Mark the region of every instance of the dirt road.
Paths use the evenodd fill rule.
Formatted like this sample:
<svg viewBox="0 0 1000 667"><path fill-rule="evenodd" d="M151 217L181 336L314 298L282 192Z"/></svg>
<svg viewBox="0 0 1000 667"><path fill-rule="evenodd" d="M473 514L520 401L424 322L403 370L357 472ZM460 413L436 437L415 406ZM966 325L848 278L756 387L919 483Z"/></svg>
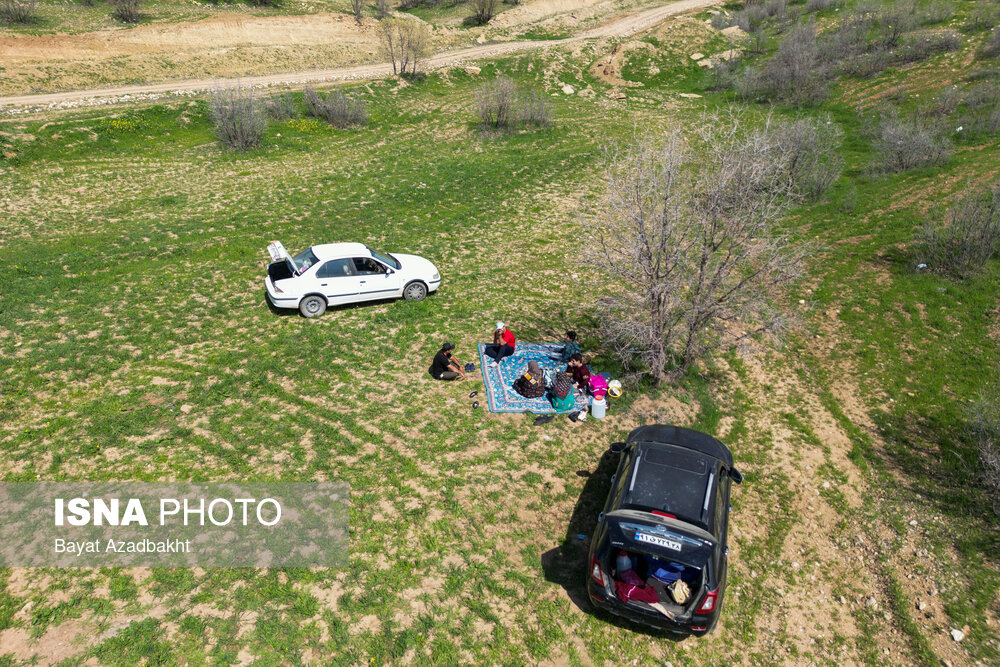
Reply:
<svg viewBox="0 0 1000 667"><path fill-rule="evenodd" d="M720 0L681 0L663 6L619 17L596 27L562 40L522 41L490 44L441 52L429 58L425 63L428 70L457 65L473 60L493 57L533 49L544 49L588 39L629 36L645 30L674 15L718 4ZM21 111L102 105L140 99L154 99L158 96L199 92L236 81L203 78L154 84L143 84L42 94L0 97L0 113L9 114ZM378 78L390 75L392 70L388 62L348 67L266 75L240 78L242 84L256 87L269 86L297 86L310 83Z"/></svg>

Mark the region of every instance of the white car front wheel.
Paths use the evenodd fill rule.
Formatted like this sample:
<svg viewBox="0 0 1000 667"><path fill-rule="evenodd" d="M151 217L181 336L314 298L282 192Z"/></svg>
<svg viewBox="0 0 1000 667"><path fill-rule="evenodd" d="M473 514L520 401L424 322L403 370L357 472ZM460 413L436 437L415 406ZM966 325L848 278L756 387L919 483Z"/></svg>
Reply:
<svg viewBox="0 0 1000 667"><path fill-rule="evenodd" d="M403 295L406 300L413 301L419 301L423 299L427 296L428 292L426 285L418 281L409 283L405 288Z"/></svg>
<svg viewBox="0 0 1000 667"><path fill-rule="evenodd" d="M309 295L300 301L299 309L302 315L307 318L312 318L320 316L325 312L327 305L326 301L323 297L316 295Z"/></svg>

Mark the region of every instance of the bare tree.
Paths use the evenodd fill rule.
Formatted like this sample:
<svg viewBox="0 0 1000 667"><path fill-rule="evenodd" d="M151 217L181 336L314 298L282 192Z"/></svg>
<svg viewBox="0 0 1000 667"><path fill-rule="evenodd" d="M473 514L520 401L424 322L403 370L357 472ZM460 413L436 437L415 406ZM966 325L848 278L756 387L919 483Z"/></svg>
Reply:
<svg viewBox="0 0 1000 667"><path fill-rule="evenodd" d="M387 18L390 14L390 5L389 0L375 0L376 13L377 19L381 20Z"/></svg>
<svg viewBox="0 0 1000 667"><path fill-rule="evenodd" d="M474 12L474 18L478 24L485 24L489 22L496 13L500 0L472 0L472 5Z"/></svg>
<svg viewBox="0 0 1000 667"><path fill-rule="evenodd" d="M357 24L360 25L362 21L362 16L365 2L362 0L351 0L351 10Z"/></svg>
<svg viewBox="0 0 1000 667"><path fill-rule="evenodd" d="M775 227L795 197L794 184L788 177L788 160L769 126L745 129L738 115L731 114L724 124L712 118L690 143L676 130L657 141L646 135L630 146L610 153L606 168L606 190L587 220L597 242L590 259L610 281L610 295L598 302L606 339L627 367L633 367L637 356L645 365L637 370L659 382L685 370L711 351L760 333L781 334L789 319L772 301L775 289L799 277L809 247L794 244Z"/></svg>
<svg viewBox="0 0 1000 667"><path fill-rule="evenodd" d="M413 19L399 18L388 18L380 22L378 29L381 49L383 54L392 64L394 74L416 73L420 63L426 57L430 47L430 34L426 25Z"/></svg>
<svg viewBox="0 0 1000 667"><path fill-rule="evenodd" d="M512 126L516 121L517 88L510 78L502 76L483 84L477 89L476 98L476 108L480 121L484 126L496 129L503 129Z"/></svg>

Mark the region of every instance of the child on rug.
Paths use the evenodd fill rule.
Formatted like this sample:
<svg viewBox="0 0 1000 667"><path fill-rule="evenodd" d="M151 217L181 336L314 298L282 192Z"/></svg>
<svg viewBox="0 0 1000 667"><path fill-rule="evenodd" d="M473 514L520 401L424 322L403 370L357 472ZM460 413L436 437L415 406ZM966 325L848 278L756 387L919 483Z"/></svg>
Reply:
<svg viewBox="0 0 1000 667"><path fill-rule="evenodd" d="M564 372L561 371L557 373L552 392L551 401L553 408L560 412L570 411L574 408L575 402L572 379Z"/></svg>
<svg viewBox="0 0 1000 667"><path fill-rule="evenodd" d="M584 364L580 353L576 353L572 355L565 371L571 375L574 383L580 389L584 391L588 388L589 380L591 373L588 367Z"/></svg>
<svg viewBox="0 0 1000 667"><path fill-rule="evenodd" d="M505 325L503 321L497 321L493 339L493 344L486 347L484 351L485 356L493 359L498 364L506 357L513 355L515 348L515 336Z"/></svg>
<svg viewBox="0 0 1000 667"><path fill-rule="evenodd" d="M575 331L567 331L565 335L566 337L566 342L564 346L558 354L558 358L561 363L568 363L574 354L580 353L581 349L579 345L576 341L577 335Z"/></svg>

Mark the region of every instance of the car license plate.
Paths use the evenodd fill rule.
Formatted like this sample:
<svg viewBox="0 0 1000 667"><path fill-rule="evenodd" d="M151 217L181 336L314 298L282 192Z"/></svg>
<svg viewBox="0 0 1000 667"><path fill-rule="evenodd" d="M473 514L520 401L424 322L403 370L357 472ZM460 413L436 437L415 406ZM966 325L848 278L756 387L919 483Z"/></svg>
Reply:
<svg viewBox="0 0 1000 667"><path fill-rule="evenodd" d="M640 532L638 532L635 537L636 541L644 542L676 551L681 551L682 548L681 543L661 537Z"/></svg>

